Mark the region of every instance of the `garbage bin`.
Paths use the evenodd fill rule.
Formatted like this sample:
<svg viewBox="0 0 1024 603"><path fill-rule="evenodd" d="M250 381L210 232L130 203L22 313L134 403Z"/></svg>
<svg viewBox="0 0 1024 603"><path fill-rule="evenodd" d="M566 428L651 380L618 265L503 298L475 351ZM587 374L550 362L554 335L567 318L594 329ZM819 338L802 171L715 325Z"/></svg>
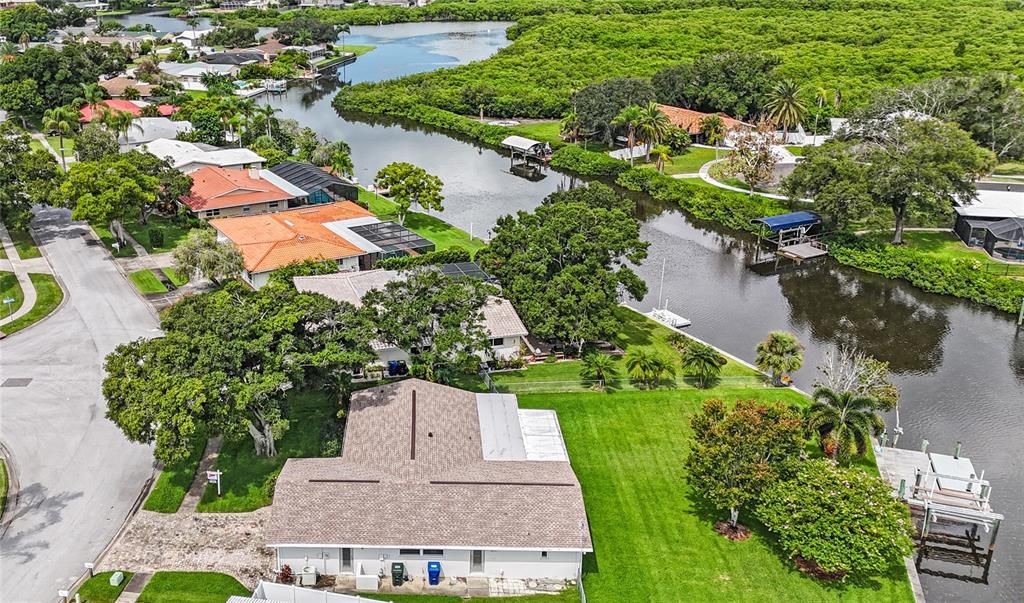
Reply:
<svg viewBox="0 0 1024 603"><path fill-rule="evenodd" d="M441 566L440 562L434 561L429 561L427 565L428 581L429 585L434 586L439 585L440 582Z"/></svg>
<svg viewBox="0 0 1024 603"><path fill-rule="evenodd" d="M405 577L405 570L404 563L396 563L391 564L391 573L393 586L400 586L404 583Z"/></svg>

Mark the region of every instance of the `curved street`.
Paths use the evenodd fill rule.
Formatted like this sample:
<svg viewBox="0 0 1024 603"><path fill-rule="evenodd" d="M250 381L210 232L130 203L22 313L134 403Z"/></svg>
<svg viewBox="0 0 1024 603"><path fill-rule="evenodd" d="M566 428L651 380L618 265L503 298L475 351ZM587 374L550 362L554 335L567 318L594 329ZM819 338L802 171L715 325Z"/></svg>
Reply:
<svg viewBox="0 0 1024 603"><path fill-rule="evenodd" d="M57 590L68 588L84 570L83 563L94 560L115 535L154 469L150 447L129 443L114 424L106 419L101 390L103 357L120 343L159 334L157 317L115 267L112 259L98 244L90 245L85 236L90 231L84 224L71 221L68 210L45 208L38 210L34 226L40 247L65 289L65 302L54 314L35 325L0 342L0 440L10 452L21 491L16 500L9 500L0 538L0 600L11 603L57 601Z"/></svg>

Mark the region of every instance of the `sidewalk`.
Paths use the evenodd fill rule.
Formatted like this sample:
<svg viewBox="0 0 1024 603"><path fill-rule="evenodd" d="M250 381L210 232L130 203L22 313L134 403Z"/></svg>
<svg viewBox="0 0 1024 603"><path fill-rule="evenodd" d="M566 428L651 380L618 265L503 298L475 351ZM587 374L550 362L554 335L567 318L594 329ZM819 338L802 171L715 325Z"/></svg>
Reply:
<svg viewBox="0 0 1024 603"><path fill-rule="evenodd" d="M0 270L14 272L22 290L24 300L19 309L10 316L0 319L0 326L13 322L31 311L37 300L37 292L29 276L30 273L52 274L52 270L44 258L21 259L5 226L0 225L0 236L7 259L0 259Z"/></svg>
<svg viewBox="0 0 1024 603"><path fill-rule="evenodd" d="M31 132L30 134L33 139L37 141L49 152L55 157L59 165L64 166L69 166L76 161L74 154L63 158L62 161L61 153L52 147L45 135L39 132Z"/></svg>

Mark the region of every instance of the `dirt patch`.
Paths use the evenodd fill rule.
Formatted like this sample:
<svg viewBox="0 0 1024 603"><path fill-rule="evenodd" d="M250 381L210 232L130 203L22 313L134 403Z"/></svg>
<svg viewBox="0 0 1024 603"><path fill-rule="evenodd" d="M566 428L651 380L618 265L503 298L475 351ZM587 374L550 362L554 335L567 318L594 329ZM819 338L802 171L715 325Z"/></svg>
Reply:
<svg viewBox="0 0 1024 603"><path fill-rule="evenodd" d="M846 572L829 572L824 570L813 560L803 558L799 556L795 556L793 561L801 572L823 581L832 581L839 580L846 576Z"/></svg>
<svg viewBox="0 0 1024 603"><path fill-rule="evenodd" d="M733 541L744 541L750 538L752 534L751 530L747 527L741 524L737 524L735 528L727 521L720 521L714 524L715 532Z"/></svg>

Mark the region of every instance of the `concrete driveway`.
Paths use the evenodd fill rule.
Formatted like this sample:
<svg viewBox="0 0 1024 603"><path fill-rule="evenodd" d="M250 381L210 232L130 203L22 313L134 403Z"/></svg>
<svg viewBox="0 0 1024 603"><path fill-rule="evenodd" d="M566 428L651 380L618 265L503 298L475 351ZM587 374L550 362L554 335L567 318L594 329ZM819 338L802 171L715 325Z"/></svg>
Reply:
<svg viewBox="0 0 1024 603"><path fill-rule="evenodd" d="M0 342L0 439L11 453L20 483L20 499L0 540L0 602L56 602L58 589L68 588L83 571L83 562L92 561L115 535L154 468L151 447L128 443L117 427L105 418L105 404L101 395L103 357L122 342L159 335L157 317L120 274L102 247L88 245L82 235L89 229L71 221L69 211L47 208L38 211L35 226L45 253L66 290L64 306L43 322Z"/></svg>

